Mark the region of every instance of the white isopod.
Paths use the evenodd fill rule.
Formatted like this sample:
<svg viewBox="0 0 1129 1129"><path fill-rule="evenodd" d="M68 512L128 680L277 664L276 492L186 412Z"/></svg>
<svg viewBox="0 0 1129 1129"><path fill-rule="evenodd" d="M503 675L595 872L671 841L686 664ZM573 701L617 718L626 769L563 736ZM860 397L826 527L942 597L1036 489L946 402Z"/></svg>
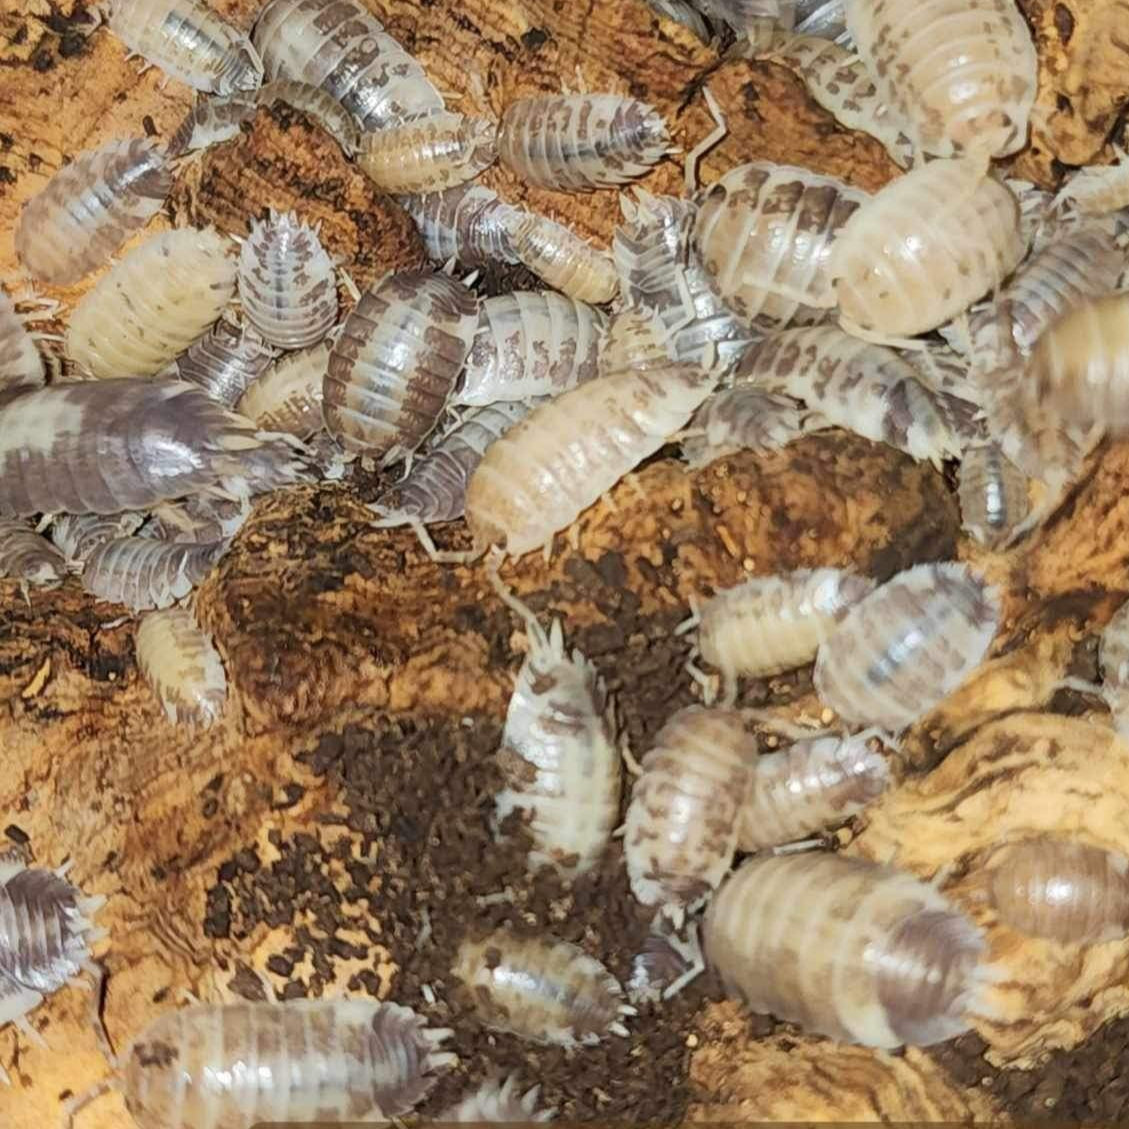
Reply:
<svg viewBox="0 0 1129 1129"><path fill-rule="evenodd" d="M131 535L139 530L146 520L146 514L128 513L107 515L99 514L64 514L53 517L49 531L52 541L69 562L84 562L95 548L107 541L117 538Z"/></svg>
<svg viewBox="0 0 1129 1129"><path fill-rule="evenodd" d="M1129 205L1129 158L1124 149L1115 148L1117 164L1087 166L1072 174L1054 200L1055 205L1066 203L1083 215L1103 215L1121 210Z"/></svg>
<svg viewBox="0 0 1129 1129"><path fill-rule="evenodd" d="M513 205L503 202L494 191L476 183L467 183L444 191L400 197L399 201L415 222L429 258L436 264L444 264L452 259L465 266L479 266L491 262L514 264L519 261L511 245L510 233L521 211Z"/></svg>
<svg viewBox="0 0 1129 1129"><path fill-rule="evenodd" d="M303 440L323 427L322 406L323 384L329 361L330 347L325 341L310 348L280 358L246 389L237 405L237 412L254 421L262 431L288 433Z"/></svg>
<svg viewBox="0 0 1129 1129"><path fill-rule="evenodd" d="M563 225L542 215L529 213L518 213L511 217L508 226L509 243L519 261L551 287L576 300L597 304L610 302L618 293L619 283L614 263L609 254L597 248Z"/></svg>
<svg viewBox="0 0 1129 1129"><path fill-rule="evenodd" d="M220 319L207 334L194 342L176 362L177 375L182 379L199 386L213 399L227 408L233 408L250 386L259 379L273 360L275 353L253 329L237 328L225 319Z"/></svg>
<svg viewBox="0 0 1129 1129"><path fill-rule="evenodd" d="M443 112L415 122L361 134L357 164L381 190L393 194L410 194L441 191L472 180L496 160L496 125L487 119Z"/></svg>
<svg viewBox="0 0 1129 1129"><path fill-rule="evenodd" d="M204 578L227 549L227 542L207 543L172 543L136 536L108 540L94 550L85 563L82 574L83 588L100 599L122 604L135 611L166 608L186 596Z"/></svg>
<svg viewBox="0 0 1129 1129"><path fill-rule="evenodd" d="M199 626L193 613L185 607L147 612L138 623L135 641L138 668L160 702L170 723L207 727L215 723L222 714L227 694L227 681L222 661L211 639Z"/></svg>

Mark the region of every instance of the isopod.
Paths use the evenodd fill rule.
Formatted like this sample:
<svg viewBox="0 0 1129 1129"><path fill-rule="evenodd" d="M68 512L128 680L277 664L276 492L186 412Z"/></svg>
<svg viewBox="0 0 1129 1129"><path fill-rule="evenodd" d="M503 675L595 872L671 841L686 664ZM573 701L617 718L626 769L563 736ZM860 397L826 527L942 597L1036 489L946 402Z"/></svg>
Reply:
<svg viewBox="0 0 1129 1129"><path fill-rule="evenodd" d="M872 730L853 735L801 738L782 750L762 754L753 765L750 791L739 815L737 845L742 852L751 852L790 843L843 824L875 800L892 784L890 766L883 752L870 747L876 736Z"/></svg>
<svg viewBox="0 0 1129 1129"><path fill-rule="evenodd" d="M878 1048L934 1044L967 1030L969 1013L975 1010L986 976L981 963L986 947L979 930L936 889L903 872L839 854L812 853L749 858L717 891L708 910L704 930L705 956L730 991L753 1011L795 1023L808 1032Z"/></svg>
<svg viewBox="0 0 1129 1129"><path fill-rule="evenodd" d="M84 562L93 550L106 541L130 535L138 531L146 519L146 515L138 513L102 514L64 514L57 514L53 519L50 528L51 539L69 562Z"/></svg>
<svg viewBox="0 0 1129 1129"><path fill-rule="evenodd" d="M986 876L988 900L1003 923L1019 932L1068 944L1086 945L1118 939L1129 933L1129 859L1125 855L1087 844L1043 835L1004 845L991 856Z"/></svg>
<svg viewBox="0 0 1129 1129"><path fill-rule="evenodd" d="M280 101L314 119L330 135L335 139L346 156L353 157L359 148L359 131L355 120L339 101L323 89L308 82L285 79L279 79L263 86L257 93L256 106L270 106Z"/></svg>
<svg viewBox="0 0 1129 1129"><path fill-rule="evenodd" d="M337 321L338 304L334 263L322 245L316 230L298 219L293 213L279 213L272 211L266 221L254 221L241 249L238 270L239 296L246 318L268 342L284 349L298 349L314 344L323 338Z"/></svg>
<svg viewBox="0 0 1129 1129"><path fill-rule="evenodd" d="M491 262L514 264L519 261L511 245L510 232L521 211L513 205L503 202L494 191L476 183L467 183L444 191L401 197L399 201L415 222L428 256L434 263L443 264L452 259L465 266L479 266Z"/></svg>
<svg viewBox="0 0 1129 1129"><path fill-rule="evenodd" d="M289 433L303 440L323 427L322 409L323 381L328 368L330 348L327 342L280 358L246 389L236 406L239 413L255 422L262 431Z"/></svg>
<svg viewBox="0 0 1129 1129"><path fill-rule="evenodd" d="M577 95L550 95L517 99L506 108L497 133L498 159L530 183L551 189L581 191L620 186L640 176L671 150L668 128L659 111L646 103L612 94L585 94Z"/></svg>
<svg viewBox="0 0 1129 1129"><path fill-rule="evenodd" d="M510 227L510 244L518 260L551 287L574 299L595 304L610 302L618 293L619 283L614 263L609 254L593 246L568 228L542 215L523 213L511 218Z"/></svg>
<svg viewBox="0 0 1129 1129"><path fill-rule="evenodd" d="M1099 645L1099 661L1102 677L1102 695L1110 709L1115 729L1124 737L1129 737L1129 603L1125 603L1117 610L1101 633Z"/></svg>
<svg viewBox="0 0 1129 1129"><path fill-rule="evenodd" d="M454 976L462 981L481 1021L487 1026L533 1041L570 1047L596 1045L606 1034L627 1035L622 1019L635 1013L635 1009L622 1002L622 988L601 962L571 943L550 936L518 938L505 931L497 931L481 939L468 939L460 945L453 970Z"/></svg>
<svg viewBox="0 0 1129 1129"><path fill-rule="evenodd" d="M641 762L642 774L636 778L625 820L624 854L632 892L642 905L658 907L676 927L716 889L732 865L737 846L738 818L748 799L756 753L756 742L746 729L739 711L691 706L676 712L663 726Z"/></svg>
<svg viewBox="0 0 1129 1129"><path fill-rule="evenodd" d="M1082 215L1103 215L1121 210L1129 205L1129 157L1124 150L1115 147L1116 164L1089 166L1078 170L1069 177L1054 201L1055 206L1067 203Z"/></svg>
<svg viewBox="0 0 1129 1129"><path fill-rule="evenodd" d="M497 761L504 785L495 798L495 821L499 830L511 813L518 811L533 840L528 862L531 872L548 863L567 875L583 874L593 868L604 852L618 818L622 771L620 753L615 743L615 731L604 686L593 665L578 651L566 652L560 620L555 620L547 634L531 616L527 622L529 648L510 701Z"/></svg>
<svg viewBox="0 0 1129 1129"><path fill-rule="evenodd" d="M1008 156L1024 146L1036 93L1038 63L1033 39L1024 16L1013 0L930 0L903 6L886 0L845 0L847 27L884 103L903 121L903 129L918 151L944 158L973 152L986 158Z"/></svg>
<svg viewBox="0 0 1129 1129"><path fill-rule="evenodd" d="M921 564L898 574L854 606L820 646L814 671L814 684L821 700L845 721L895 733L914 723L956 689L983 659L995 635L1001 615L998 594L961 563Z"/></svg>
<svg viewBox="0 0 1129 1129"><path fill-rule="evenodd" d="M1007 545L1022 529L1030 511L1030 503L1027 476L1007 458L996 442L990 441L965 448L959 468L959 494L962 528L981 544L994 548Z"/></svg>
<svg viewBox="0 0 1129 1129"><path fill-rule="evenodd" d="M362 134L356 162L375 184L385 192L408 194L441 191L471 180L496 160L496 125L487 119L443 112L415 122Z"/></svg>
<svg viewBox="0 0 1129 1129"><path fill-rule="evenodd" d="M229 241L211 228L174 230L158 234L131 251L83 297L73 311L66 332L66 350L71 359L99 378L152 375L162 370L216 321L234 294L236 268Z"/></svg>
<svg viewBox="0 0 1129 1129"><path fill-rule="evenodd" d="M831 249L828 274L834 282L843 326L886 336L910 336L939 327L1003 281L1026 254L1017 199L1007 187L985 172L983 162L972 158L933 161L915 168L885 187L853 214L838 234Z"/></svg>
<svg viewBox="0 0 1129 1129"><path fill-rule="evenodd" d="M699 208L693 235L694 248L723 300L749 325L763 330L824 320L835 301L830 270L832 250L852 218L869 199L868 194L832 178L794 167L757 162L733 168L706 191Z"/></svg>
<svg viewBox="0 0 1129 1129"><path fill-rule="evenodd" d="M444 101L418 63L357 0L271 0L261 9L252 38L263 59L268 80L294 79L318 86L344 106L353 116L362 130L372 131L444 111Z"/></svg>
<svg viewBox="0 0 1129 1129"><path fill-rule="evenodd" d="M478 328L466 359L465 371L452 403L479 406L499 401L522 400L538 396L555 395L597 376L601 343L608 322L605 314L593 307L555 293L519 291L487 299L479 307Z"/></svg>
<svg viewBox="0 0 1129 1129"><path fill-rule="evenodd" d="M832 40L841 44L850 45L850 38L846 28L846 19L843 0L796 0L795 8L796 34L815 36Z"/></svg>
<svg viewBox="0 0 1129 1129"><path fill-rule="evenodd" d="M274 352L253 329L239 329L222 318L207 334L194 342L176 362L177 375L182 379L199 386L216 402L228 408L233 408L250 385L263 374L274 358Z"/></svg>
<svg viewBox="0 0 1129 1129"><path fill-rule="evenodd" d="M10 298L0 289L0 394L12 391L22 391L42 386L46 378L46 370L41 356Z"/></svg>
<svg viewBox="0 0 1129 1129"><path fill-rule="evenodd" d="M650 8L658 14L674 21L686 27L704 42L710 42L711 32L708 24L690 0L646 0Z"/></svg>
<svg viewBox="0 0 1129 1129"><path fill-rule="evenodd" d="M85 563L82 574L83 589L100 599L125 605L134 611L166 608L189 594L211 569L227 549L227 542L205 543L173 543L136 536L109 540L93 551Z"/></svg>
<svg viewBox="0 0 1129 1129"><path fill-rule="evenodd" d="M520 556L551 543L554 534L567 526L625 475L682 429L719 377L693 365L673 365L665 370L611 374L572 388L536 410L492 445L470 479L466 501L466 519L478 552L499 544L507 555Z"/></svg>
<svg viewBox="0 0 1129 1129"><path fill-rule="evenodd" d="M381 458L384 466L413 452L437 423L462 369L477 325L477 299L466 286L444 275L407 270L388 276L365 293L345 321L341 336L333 346L324 383L324 412L327 429L343 446Z"/></svg>
<svg viewBox="0 0 1129 1129"><path fill-rule="evenodd" d="M806 414L794 399L747 386L716 390L698 409L681 438L683 456L692 468L705 466L724 456L743 450L765 453L783 448L808 431Z"/></svg>
<svg viewBox="0 0 1129 1129"><path fill-rule="evenodd" d="M210 147L235 138L240 134L242 124L253 120L257 112L258 102L254 94L238 93L221 97L199 98L169 139L166 148L167 157L174 158Z"/></svg>
<svg viewBox="0 0 1129 1129"><path fill-rule="evenodd" d="M211 639L199 626L193 613L184 607L149 612L141 618L136 631L135 644L138 668L164 709L170 723L209 727L221 717L227 694L227 681L222 661Z"/></svg>
<svg viewBox="0 0 1129 1129"><path fill-rule="evenodd" d="M674 344L657 314L648 310L625 307L616 312L609 321L600 350L599 369L602 376L625 371L642 371L667 367L673 361Z"/></svg>
<svg viewBox="0 0 1129 1129"><path fill-rule="evenodd" d="M516 1075L512 1074L503 1080L495 1078L484 1081L472 1092L437 1115L435 1121L440 1124L452 1122L525 1122L540 1123L552 1120L556 1109L538 1110L537 1103L540 1087L535 1085L523 1095L519 1093L519 1083Z"/></svg>
<svg viewBox="0 0 1129 1129"><path fill-rule="evenodd" d="M175 502L164 502L152 508L150 520L140 532L140 536L168 542L203 544L229 540L240 530L250 514L250 506L246 499L235 500L198 495L187 497Z"/></svg>
<svg viewBox="0 0 1129 1129"><path fill-rule="evenodd" d="M132 53L159 67L168 75L197 90L225 95L240 91L255 91L263 80L263 64L248 38L221 18L204 0L111 0L108 27Z"/></svg>
<svg viewBox="0 0 1129 1129"><path fill-rule="evenodd" d="M113 140L99 149L83 152L58 170L43 189L23 206L15 229L14 242L19 260L35 278L53 285L69 285L105 265L133 233L141 228L160 210L172 187L173 176L164 152L150 139Z"/></svg>
<svg viewBox="0 0 1129 1129"><path fill-rule="evenodd" d="M19 521L0 519L0 577L19 580L24 584L50 588L60 585L66 576L67 560L52 543L28 526Z"/></svg>

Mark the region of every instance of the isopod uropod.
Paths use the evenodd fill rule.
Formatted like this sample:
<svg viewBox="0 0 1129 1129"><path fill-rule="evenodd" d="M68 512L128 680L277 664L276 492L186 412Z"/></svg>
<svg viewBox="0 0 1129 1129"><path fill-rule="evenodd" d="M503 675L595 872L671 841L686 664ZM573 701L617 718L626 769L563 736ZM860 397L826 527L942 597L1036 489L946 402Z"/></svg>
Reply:
<svg viewBox="0 0 1129 1129"><path fill-rule="evenodd" d="M496 127L490 120L443 112L414 122L361 134L356 162L375 184L385 192L408 194L441 191L472 179L493 163L496 157Z"/></svg>
<svg viewBox="0 0 1129 1129"><path fill-rule="evenodd" d="M137 628L135 643L138 668L160 702L170 722L208 727L222 715L227 692L227 681L222 661L211 640L199 626L192 612L184 607L149 612L141 618Z"/></svg>
<svg viewBox="0 0 1129 1129"><path fill-rule="evenodd" d="M167 607L186 596L209 571L227 548L227 542L209 543L174 543L133 536L107 541L93 551L85 563L82 575L83 588L100 599L123 604L135 611Z"/></svg>
<svg viewBox="0 0 1129 1129"><path fill-rule="evenodd" d="M258 380L273 360L275 353L252 328L237 328L225 319L220 319L206 335L196 340L176 362L177 375L182 379L199 386L215 401L227 408L233 408L251 384Z"/></svg>
<svg viewBox="0 0 1129 1129"><path fill-rule="evenodd" d="M25 585L31 584L44 587L55 587L65 579L67 562L56 546L27 525L18 521L0 519L0 577L20 580Z"/></svg>

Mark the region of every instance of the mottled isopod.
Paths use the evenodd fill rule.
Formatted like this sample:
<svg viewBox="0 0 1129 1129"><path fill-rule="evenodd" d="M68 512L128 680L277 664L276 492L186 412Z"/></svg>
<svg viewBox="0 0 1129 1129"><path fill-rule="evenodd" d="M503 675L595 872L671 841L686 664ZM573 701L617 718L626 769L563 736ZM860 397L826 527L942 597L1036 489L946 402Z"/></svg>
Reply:
<svg viewBox="0 0 1129 1129"><path fill-rule="evenodd" d="M440 266L453 259L465 266L479 266L493 261L514 264L519 261L511 245L510 232L521 211L513 205L503 202L494 191L476 183L468 183L440 192L400 197L399 201L415 222L429 258Z"/></svg>
<svg viewBox="0 0 1129 1129"><path fill-rule="evenodd" d="M228 542L200 543L173 543L136 536L108 540L93 551L85 563L82 574L83 588L100 599L125 605L135 611L168 607L184 597L204 578L226 550Z"/></svg>
<svg viewBox="0 0 1129 1129"><path fill-rule="evenodd" d="M880 1048L937 1043L965 1031L985 978L981 963L985 945L977 928L936 890L905 873L859 859L834 854L810 853L750 858L721 886L708 909L704 931L705 956L731 993L744 1000L752 1011L796 1023L808 1032Z"/></svg>
<svg viewBox="0 0 1129 1129"><path fill-rule="evenodd" d="M0 519L0 577L19 580L23 584L49 588L58 586L66 578L67 560L52 543L28 526L16 520Z"/></svg>
<svg viewBox="0 0 1129 1129"><path fill-rule="evenodd" d="M329 360L330 346L323 342L308 349L285 356L278 360L247 388L237 404L237 411L255 422L260 429L270 432L283 432L304 439L323 427L322 409L323 383Z"/></svg>
<svg viewBox="0 0 1129 1129"><path fill-rule="evenodd" d="M34 277L53 285L69 285L105 265L126 240L159 211L172 188L173 178L164 152L150 139L113 140L100 148L80 153L68 164L61 167L44 188L23 206L14 233L15 250L23 264Z"/></svg>
<svg viewBox="0 0 1129 1129"><path fill-rule="evenodd" d="M250 514L250 507L246 499L236 500L204 496L190 496L176 502L165 502L153 507L149 521L141 531L140 536L168 542L203 544L229 540L238 532Z"/></svg>
<svg viewBox="0 0 1129 1129"><path fill-rule="evenodd" d="M213 399L227 408L233 408L250 385L263 374L274 358L274 352L253 329L239 329L222 318L209 333L195 341L176 362L177 375L182 379L199 386Z"/></svg>
<svg viewBox="0 0 1129 1129"><path fill-rule="evenodd" d="M173 158L213 146L232 139L240 134L242 124L251 121L257 113L258 102L254 94L240 93L222 97L200 98L170 137L166 147L166 157Z"/></svg>
<svg viewBox="0 0 1129 1129"><path fill-rule="evenodd" d="M221 659L208 635L200 628L193 613L184 607L149 612L142 617L137 627L135 643L138 668L158 699L171 723L207 727L216 722L222 713L227 695L227 680Z"/></svg>
<svg viewBox="0 0 1129 1129"><path fill-rule="evenodd" d="M270 106L277 102L281 102L309 116L337 141L344 153L351 157L356 154L359 144L359 131L355 120L339 101L323 89L308 82L280 78L263 86L257 94L256 104Z"/></svg>
<svg viewBox="0 0 1129 1129"><path fill-rule="evenodd" d="M793 398L760 390L749 385L717 390L699 408L681 438L683 456L692 468L705 466L724 456L743 450L765 453L783 448L808 431L806 414Z"/></svg>
<svg viewBox="0 0 1129 1129"><path fill-rule="evenodd" d="M22 391L42 386L46 378L45 366L32 338L25 327L12 301L4 291L0 289L0 393L18 390Z"/></svg>
<svg viewBox="0 0 1129 1129"><path fill-rule="evenodd" d="M599 961L571 943L552 937L517 938L504 931L497 931L480 940L470 939L460 945L452 973L463 983L483 1024L533 1041L570 1047L596 1044L607 1034L627 1035L621 1019L635 1010L622 1002L622 987Z"/></svg>
<svg viewBox="0 0 1129 1129"><path fill-rule="evenodd" d="M954 691L983 659L999 625L1000 608L997 594L961 563L923 564L899 573L853 607L819 648L813 682L821 700L847 722L878 727L893 734L912 724Z"/></svg>
<svg viewBox="0 0 1129 1129"><path fill-rule="evenodd" d="M481 1083L478 1088L459 1101L449 1106L436 1116L435 1121L440 1124L452 1122L510 1122L539 1123L551 1121L556 1109L538 1110L537 1103L540 1087L536 1085L523 1095L519 1093L519 1083L516 1075L512 1074L504 1079L490 1079Z"/></svg>
<svg viewBox="0 0 1129 1129"><path fill-rule="evenodd" d="M120 514L59 514L53 518L50 528L50 537L69 562L84 562L95 548L107 541L135 533L146 520L146 515L139 513L124 513Z"/></svg>
<svg viewBox="0 0 1129 1129"><path fill-rule="evenodd" d="M968 447L963 453L959 469L959 497L962 526L977 542L993 548L1007 545L1022 529L1030 511L1028 480L1021 470L1005 456L997 443L990 441Z"/></svg>
<svg viewBox="0 0 1129 1129"><path fill-rule="evenodd" d="M509 225L510 245L519 261L550 286L577 300L598 304L610 302L618 293L619 283L614 263L609 254L595 247L566 227L542 215L521 213L511 218Z"/></svg>
<svg viewBox="0 0 1129 1129"><path fill-rule="evenodd" d="M415 122L362 134L356 162L375 184L385 192L408 194L442 191L471 180L496 160L496 125L487 119L443 112Z"/></svg>

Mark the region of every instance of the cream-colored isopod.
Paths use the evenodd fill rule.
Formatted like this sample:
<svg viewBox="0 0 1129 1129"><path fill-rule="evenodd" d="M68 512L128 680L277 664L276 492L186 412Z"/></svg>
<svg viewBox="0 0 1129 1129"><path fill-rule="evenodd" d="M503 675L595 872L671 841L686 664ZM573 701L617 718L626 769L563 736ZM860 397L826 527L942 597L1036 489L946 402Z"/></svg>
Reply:
<svg viewBox="0 0 1129 1129"><path fill-rule="evenodd" d="M950 320L1004 280L1026 252L1018 203L1011 190L986 172L984 162L973 158L930 161L892 182L856 211L836 238L830 254L829 275L834 282L843 328L890 337L903 337L930 331Z"/></svg>
<svg viewBox="0 0 1129 1129"><path fill-rule="evenodd" d="M221 658L210 637L200 628L192 611L182 606L149 612L142 617L137 628L135 640L138 667L164 709L170 723L209 727L221 716L227 696L227 679Z"/></svg>

